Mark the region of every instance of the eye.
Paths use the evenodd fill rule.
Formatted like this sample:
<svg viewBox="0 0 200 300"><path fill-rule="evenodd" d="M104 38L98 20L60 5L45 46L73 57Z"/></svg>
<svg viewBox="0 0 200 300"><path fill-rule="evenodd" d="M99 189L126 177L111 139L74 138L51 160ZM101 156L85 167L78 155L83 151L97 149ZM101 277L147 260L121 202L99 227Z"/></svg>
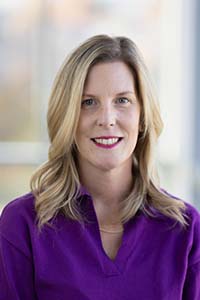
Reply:
<svg viewBox="0 0 200 300"><path fill-rule="evenodd" d="M121 104L126 104L130 102L129 99L128 99L125 97L121 97L117 99L117 102Z"/></svg>
<svg viewBox="0 0 200 300"><path fill-rule="evenodd" d="M94 99L90 98L91 99L86 99L81 102L82 107L83 106L87 106L85 107L90 106L91 106L95 104L95 103Z"/></svg>

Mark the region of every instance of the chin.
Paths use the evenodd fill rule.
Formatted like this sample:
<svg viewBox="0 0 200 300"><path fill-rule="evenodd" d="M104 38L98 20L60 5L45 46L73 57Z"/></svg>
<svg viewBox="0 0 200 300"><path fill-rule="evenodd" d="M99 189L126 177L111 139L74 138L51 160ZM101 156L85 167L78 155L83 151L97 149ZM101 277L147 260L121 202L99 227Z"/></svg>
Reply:
<svg viewBox="0 0 200 300"><path fill-rule="evenodd" d="M116 160L114 161L103 161L100 165L99 161L98 164L94 164L94 166L100 170L105 171L111 171L121 166L122 166L123 163L122 162L120 163L121 162L116 162Z"/></svg>

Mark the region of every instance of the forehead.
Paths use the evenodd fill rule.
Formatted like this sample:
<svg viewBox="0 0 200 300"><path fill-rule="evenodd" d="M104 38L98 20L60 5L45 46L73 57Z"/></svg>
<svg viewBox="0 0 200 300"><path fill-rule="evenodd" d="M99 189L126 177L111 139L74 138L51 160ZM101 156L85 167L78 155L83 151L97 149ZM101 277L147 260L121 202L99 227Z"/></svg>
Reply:
<svg viewBox="0 0 200 300"><path fill-rule="evenodd" d="M104 93L102 92L109 93L119 93L123 91L128 91L135 92L134 83L134 78L133 73L129 66L123 62L119 61L111 62L99 63L91 67L89 71L85 82L84 89L84 93Z"/></svg>

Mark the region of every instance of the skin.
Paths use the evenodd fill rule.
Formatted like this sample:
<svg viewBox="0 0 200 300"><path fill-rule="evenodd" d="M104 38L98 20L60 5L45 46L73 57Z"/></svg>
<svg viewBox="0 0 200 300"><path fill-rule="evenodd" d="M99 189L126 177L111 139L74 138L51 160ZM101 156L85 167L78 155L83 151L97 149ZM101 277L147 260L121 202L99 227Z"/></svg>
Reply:
<svg viewBox="0 0 200 300"><path fill-rule="evenodd" d="M81 110L76 137L76 142L78 149L78 163L81 182L92 195L94 205L100 226L109 229L115 228L115 224L119 223L118 217L119 213L119 204L129 193L133 182L132 173L132 154L135 148L137 141L139 129L140 106L136 96L134 84L134 79L130 69L125 63L118 61L116 62L100 63L92 67L87 77L84 89L82 100ZM101 136L109 136L122 137L122 140L115 147L107 149L99 147L90 139Z"/></svg>

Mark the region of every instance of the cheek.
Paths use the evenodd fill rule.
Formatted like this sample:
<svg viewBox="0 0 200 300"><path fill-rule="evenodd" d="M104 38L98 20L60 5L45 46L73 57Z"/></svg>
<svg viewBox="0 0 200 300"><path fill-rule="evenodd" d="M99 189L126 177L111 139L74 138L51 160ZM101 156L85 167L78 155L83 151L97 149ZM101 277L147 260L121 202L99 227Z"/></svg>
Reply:
<svg viewBox="0 0 200 300"><path fill-rule="evenodd" d="M78 125L76 135L77 141L78 141L82 138L83 134L85 131L85 127L86 127L84 122L82 122L84 121L80 119Z"/></svg>
<svg viewBox="0 0 200 300"><path fill-rule="evenodd" d="M82 147L83 146L84 148L85 143L89 141L87 140L91 138L91 130L92 126L90 124L90 120L84 118L80 118L79 121L76 134L76 144Z"/></svg>
<svg viewBox="0 0 200 300"><path fill-rule="evenodd" d="M133 111L129 112L124 116L123 115L123 120L124 128L125 126L127 130L132 133L135 134L136 130L137 131L139 127L139 114L134 111L132 112Z"/></svg>
<svg viewBox="0 0 200 300"><path fill-rule="evenodd" d="M79 135L88 132L91 127L91 123L92 119L90 115L90 117L84 114L81 114L81 115L79 119L78 125L77 132Z"/></svg>

